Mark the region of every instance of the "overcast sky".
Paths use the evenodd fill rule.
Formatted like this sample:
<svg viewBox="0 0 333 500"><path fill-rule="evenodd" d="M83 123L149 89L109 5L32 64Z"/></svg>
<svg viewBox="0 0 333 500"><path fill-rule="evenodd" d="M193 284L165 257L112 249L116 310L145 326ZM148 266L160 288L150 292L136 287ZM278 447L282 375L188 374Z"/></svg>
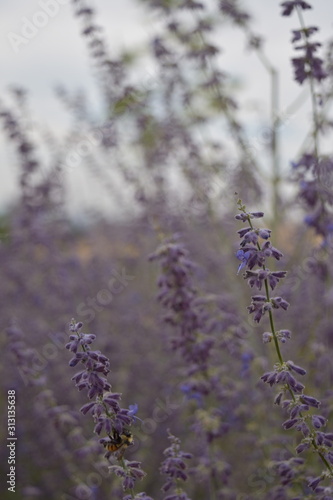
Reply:
<svg viewBox="0 0 333 500"><path fill-rule="evenodd" d="M82 88L97 110L100 103L98 97L98 90L93 77L84 41L80 34L80 24L73 14L73 9L70 0L53 0L55 13L40 16L42 2L48 5L49 0L1 0L0 22L2 39L0 46L0 58L3 64L0 76L1 100L5 102L8 98L7 88L12 85L24 86L29 92L32 121L45 130L51 130L59 135L70 123L70 118L54 95L54 86L62 84L71 92ZM278 0L244 0L243 5L254 17L253 29L264 37L266 54L280 72L281 110L285 109L301 92L301 87L293 81L290 61L293 51L290 42L290 30L298 28L297 17L281 18ZM223 69L235 76L241 85L240 97L252 120L254 108L258 119L260 114L268 119L270 89L268 76L255 54L244 51L244 38L237 28L222 29L221 38ZM99 22L104 26L109 46L127 48L143 45L157 29L153 17L146 16L138 1L132 0L93 0L88 2L97 9ZM1 153L0 211L11 202L16 193L16 180L15 158L2 133L0 139ZM323 42L333 35L333 0L312 0L313 10L304 12L310 25L318 25L321 30L315 38ZM300 143L302 135L306 132L304 125L309 115L309 102L305 102L303 108L290 123L282 135L285 155L290 155ZM84 178L75 177L75 182L79 182L82 188L82 198L88 205L92 203L91 190ZM34 30L27 44L22 43L18 37L27 29ZM35 29L29 25L33 22L46 25Z"/></svg>

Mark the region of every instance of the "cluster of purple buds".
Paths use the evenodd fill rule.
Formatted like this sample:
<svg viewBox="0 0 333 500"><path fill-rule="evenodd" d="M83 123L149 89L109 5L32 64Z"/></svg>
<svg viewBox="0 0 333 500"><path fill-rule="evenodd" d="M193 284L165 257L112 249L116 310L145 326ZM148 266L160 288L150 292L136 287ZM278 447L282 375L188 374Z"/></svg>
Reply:
<svg viewBox="0 0 333 500"><path fill-rule="evenodd" d="M215 341L209 336L202 336L200 341L197 337L197 331L206 331L207 315L199 298L193 282L193 272L197 266L189 259L188 252L182 243L175 242L177 235L170 239L166 240L148 259L152 261L157 260L162 268L162 273L158 280L158 286L160 290L158 296L158 300L168 311L167 315L164 317L164 321L169 324L178 329L178 335L171 339L172 350L179 351L185 361L190 362L201 369L205 369Z"/></svg>
<svg viewBox="0 0 333 500"><path fill-rule="evenodd" d="M239 236L243 239L240 243L240 248L235 255L242 262L239 266L237 274L243 269L247 268L243 276L247 280L250 287L256 287L259 291L267 284L273 291L279 281L287 275L286 271L270 271L266 266L266 260L270 257L280 260L283 255L279 250L272 246L269 240L271 233L269 229L254 228L250 219L263 217L263 212L257 212L249 213L243 212L236 215L235 219L247 222L251 225L238 231ZM272 310L281 308L285 310L289 307L288 302L279 296L270 298L265 295L256 295L252 296L251 304L248 308L249 313L254 315L254 321L259 323L265 313ZM266 241L261 247L259 244L259 238ZM253 269L256 265L259 269Z"/></svg>
<svg viewBox="0 0 333 500"><path fill-rule="evenodd" d="M69 365L73 367L80 363L85 367L72 377L78 390L87 390L88 398L94 400L84 405L80 410L84 414L91 413L95 422L94 432L99 435L103 429L108 435L115 431L121 434L124 427L131 425L133 418L133 414L130 410L121 408L119 402L121 398L121 394L111 392L111 386L106 377L110 371L110 363L107 357L103 355L100 351L91 350L90 346L97 336L91 334L87 334L80 331L83 325L81 322L76 323L73 319L70 326L71 335L69 336L70 341L65 347L76 355L70 360Z"/></svg>
<svg viewBox="0 0 333 500"><path fill-rule="evenodd" d="M123 500L153 500L152 497L148 496L145 492L141 492L135 495L136 496L130 495L126 495L124 498L123 496Z"/></svg>
<svg viewBox="0 0 333 500"><path fill-rule="evenodd" d="M219 7L221 11L224 15L228 17L237 25L242 26L246 26L251 17L244 11L242 11L240 7L236 1L224 0L220 0Z"/></svg>
<svg viewBox="0 0 333 500"><path fill-rule="evenodd" d="M101 438L100 443L109 450L105 455L108 459L113 452L121 463L109 467L110 472L112 472L123 480L123 489L132 491L136 481L143 478L145 474L139 462L125 460L123 456L125 449L134 442L129 428L133 421L138 405L132 405L129 410L121 408L119 402L122 394L111 392L111 386L106 377L110 371L110 361L100 351L92 350L91 345L95 339L95 335L80 332L83 324L72 319L70 326L71 336L66 348L75 354L68 364L73 367L80 363L85 367L72 377L79 390L87 390L88 397L91 401L84 405L80 410L83 414L91 413L95 423L94 433L100 435L103 429L108 437ZM135 498L150 499L143 493ZM134 493L129 497L134 499Z"/></svg>
<svg viewBox="0 0 333 500"><path fill-rule="evenodd" d="M109 468L110 472L112 472L117 476L121 478L123 482L123 488L126 492L126 490L133 490L134 487L137 480L142 479L146 474L141 467L141 463L136 461L126 461L125 467L123 463L120 465L111 465ZM134 497L131 495L124 497L124 500L128 498L132 499ZM138 497L139 498L143 498L148 499L149 497L144 496ZM146 493L141 493L144 495Z"/></svg>
<svg viewBox="0 0 333 500"><path fill-rule="evenodd" d="M160 469L161 473L168 476L167 482L162 486L162 491L167 492L173 490L175 492L170 494L163 500L190 500L186 493L180 488L179 483L181 481L185 482L188 478L186 471L187 467L185 460L193 458L191 454L180 450L180 440L168 431L169 435L168 438L172 444L164 451L165 458Z"/></svg>
<svg viewBox="0 0 333 500"><path fill-rule="evenodd" d="M238 272L244 268L248 268L243 275L251 288L255 287L259 290L264 289L266 295L254 295L248 310L250 314L254 314L254 321L259 323L266 312L269 316L272 332L263 332L263 343L274 342L279 362L274 365L274 370L266 373L260 379L271 386L279 386L279 391L273 402L286 410L288 417L282 426L286 430L293 428L302 433L303 437L296 449L297 454L310 448L318 454L326 469L318 478L309 480L309 485L315 492L321 480L325 478L333 478L333 453L331 449L333 445L333 433L326 433L321 430L326 426L327 419L323 416L318 414L312 414L313 408L319 408L320 402L314 397L304 394L305 387L295 376L305 376L306 370L291 361L284 361L281 352L279 344L291 338L291 332L285 329L276 330L274 324L273 311L280 308L286 310L290 304L281 297L270 297L270 290L274 289L280 279L286 277L286 271L271 272L266 266L266 260L271 257L279 261L283 254L270 245L269 239L271 231L264 229L260 229L253 226L252 220L263 217L263 212L247 213L245 207L239 199L238 204L240 212L235 218L249 224L249 226L237 232L242 239L236 255L241 262ZM290 463L287 476L291 479L295 476L290 471ZM299 464L296 460L292 462L295 466ZM260 243L259 238L264 242ZM286 480L286 473L283 478Z"/></svg>
<svg viewBox="0 0 333 500"><path fill-rule="evenodd" d="M295 175L295 179L299 184L299 196L308 211L312 211L305 217L304 221L308 226L313 228L318 234L323 236L326 240L331 236L333 229L333 225L331 207L333 203L332 186L332 174L333 160L330 156L321 157L319 160L314 153L305 153L300 157L298 161L291 163Z"/></svg>
<svg viewBox="0 0 333 500"><path fill-rule="evenodd" d="M303 28L293 31L292 43L296 44L303 40L303 44L294 46L295 50L304 52L301 56L293 58L292 61L294 72L295 80L301 84L306 80L310 78L315 80L320 81L327 77L327 74L323 68L323 60L317 56L317 50L322 44L318 42L310 42L310 37L319 29L316 27L302 27ZM291 1L286 1L281 3L283 16L290 16L294 10L300 15L301 11L312 8L307 2L300 0L293 0Z"/></svg>
<svg viewBox="0 0 333 500"><path fill-rule="evenodd" d="M304 460L299 457L293 457L283 460L276 461L273 468L275 469L280 478L281 483L283 487L291 483L297 476L298 471L299 467L304 464ZM274 497L275 499L282 498L286 498L284 488L278 488L275 496ZM297 497L292 500L301 500L301 497Z"/></svg>
<svg viewBox="0 0 333 500"><path fill-rule="evenodd" d="M289 303L280 296L270 298L270 299L263 295L255 295L250 299L252 299L251 304L247 309L250 314L254 314L253 318L255 322L259 323L264 314L268 311L281 308L285 310L289 307Z"/></svg>

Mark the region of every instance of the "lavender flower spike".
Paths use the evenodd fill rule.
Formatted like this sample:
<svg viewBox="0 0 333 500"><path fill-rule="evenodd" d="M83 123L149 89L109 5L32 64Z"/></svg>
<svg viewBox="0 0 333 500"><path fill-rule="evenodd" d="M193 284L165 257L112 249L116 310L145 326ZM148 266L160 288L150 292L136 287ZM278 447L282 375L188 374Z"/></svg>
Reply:
<svg viewBox="0 0 333 500"><path fill-rule="evenodd" d="M119 465L113 465L109 467L109 471L122 478L124 490L130 490L131 494L130 498L134 498L133 489L137 480L146 476L139 462L128 461L124 459L124 453L134 442L130 428L133 422L137 406L132 404L131 409L124 409L120 407L121 394L111 392L111 385L107 379L110 369L110 360L99 351L92 351L91 346L97 336L90 334L86 334L81 331L83 324L72 319L70 326L71 334L69 338L70 342L66 343L66 348L75 354L69 363L70 366L83 365L83 369L72 377L79 391L86 390L89 401L81 407L81 411L84 415L90 412L95 422L94 432L99 435L104 431L107 437L101 437L100 442L107 450L105 456L108 460L112 454L117 458Z"/></svg>
<svg viewBox="0 0 333 500"><path fill-rule="evenodd" d="M181 451L180 446L180 440L168 431L168 438L172 444L164 451L165 458L161 466L160 472L168 476L167 482L163 485L162 490L166 492L174 489L174 493L166 497L171 500L190 500L190 499L178 484L181 481L185 482L188 478L186 471L187 467L185 461L192 458L192 454Z"/></svg>
<svg viewBox="0 0 333 500"><path fill-rule="evenodd" d="M282 254L271 245L269 240L271 232L254 227L252 222L253 214L246 211L246 207L238 199L238 206L240 213L236 215L236 219L248 224L244 230L239 230L237 234L241 237L240 247L236 255L242 262L238 270L248 268L243 275L251 288L263 289L265 294L252 295L251 304L248 308L248 312L254 315L254 321L260 323L264 315L268 314L271 331L263 333L263 343L274 345L278 360L273 370L264 374L260 379L271 386L278 386L278 393L273 402L287 410L288 418L282 425L285 430L294 429L302 434L303 439L296 448L296 452L300 453L310 448L317 453L325 469L322 475L310 481L309 486L313 491L317 491L318 484L325 478L333 479L332 459L333 455L330 450L333 445L333 433L323 433L320 429L326 426L327 420L323 415L308 415L311 407L319 408L320 403L317 399L304 394L304 385L295 378L294 374L301 376L306 375L306 370L292 361L284 361L280 347L280 343L285 343L286 339L291 337L290 331L283 329L278 331L275 327L273 313L274 309L280 309L287 310L289 303L280 296L271 297L270 290L274 289L278 282L286 276L286 271L271 272L267 266L268 259L273 258L280 261ZM289 460L287 466L285 461L278 464L278 470L282 480L282 484L286 484L286 474L288 474L288 483L294 475L293 468L299 465L298 460L294 458ZM284 5L295 4L300 2L285 2ZM249 234L257 236L249 238Z"/></svg>

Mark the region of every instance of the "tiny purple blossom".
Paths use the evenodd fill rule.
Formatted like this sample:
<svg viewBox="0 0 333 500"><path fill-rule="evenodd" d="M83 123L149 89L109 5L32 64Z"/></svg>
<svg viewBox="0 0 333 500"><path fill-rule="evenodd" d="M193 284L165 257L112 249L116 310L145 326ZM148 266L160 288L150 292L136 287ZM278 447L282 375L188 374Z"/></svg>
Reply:
<svg viewBox="0 0 333 500"><path fill-rule="evenodd" d="M319 401L315 398L311 396L308 396L304 394L302 394L301 399L301 401L310 406L314 407L319 408L320 404L320 401Z"/></svg>
<svg viewBox="0 0 333 500"><path fill-rule="evenodd" d="M302 9L302 10L311 9L311 5L306 2L302 0L288 0L290 1L285 1L280 4L283 8L282 12L282 16L290 16L294 9L298 7Z"/></svg>
<svg viewBox="0 0 333 500"><path fill-rule="evenodd" d="M272 333L270 332L264 332L262 336L263 340L263 343L268 343L272 341L273 337Z"/></svg>
<svg viewBox="0 0 333 500"><path fill-rule="evenodd" d="M311 35L317 31L318 31L318 28L313 26L311 27L310 27L302 29L292 30L293 36L291 41L293 43L298 41L301 40L303 35L307 38L310 38Z"/></svg>
<svg viewBox="0 0 333 500"><path fill-rule="evenodd" d="M283 392L281 392L275 397L274 402L274 404L279 405L280 405L283 395Z"/></svg>
<svg viewBox="0 0 333 500"><path fill-rule="evenodd" d="M321 427L325 426L327 422L327 419L324 417L320 415L312 415L312 423L315 428L318 429Z"/></svg>
<svg viewBox="0 0 333 500"><path fill-rule="evenodd" d="M286 343L287 339L290 339L291 337L291 332L288 330L283 329L276 332L277 337L280 341L282 343Z"/></svg>
<svg viewBox="0 0 333 500"><path fill-rule="evenodd" d="M283 425L284 429L288 430L289 429L293 427L299 422L299 418L293 418L295 419L291 419L284 422Z"/></svg>
<svg viewBox="0 0 333 500"><path fill-rule="evenodd" d="M314 479L309 483L309 487L314 491L315 491L320 482L323 480L323 476L320 476Z"/></svg>
<svg viewBox="0 0 333 500"><path fill-rule="evenodd" d="M299 366L294 364L292 361L287 361L286 363L289 368L297 373L301 375L305 375L306 374L306 370Z"/></svg>
<svg viewBox="0 0 333 500"><path fill-rule="evenodd" d="M240 213L235 216L236 219L241 221L244 222L248 221L249 219L256 218L261 218L265 215L264 214L263 212L253 212L251 213Z"/></svg>
<svg viewBox="0 0 333 500"><path fill-rule="evenodd" d="M296 447L296 451L298 454L301 453L306 450L310 448L310 443L308 442L303 442Z"/></svg>
<svg viewBox="0 0 333 500"><path fill-rule="evenodd" d="M245 251L241 249L237 251L236 256L238 259L242 261L238 268L237 273L238 274L247 264L247 262L251 255L251 251L249 251L243 252Z"/></svg>
<svg viewBox="0 0 333 500"><path fill-rule="evenodd" d="M179 494L185 494L180 487L179 480L186 481L188 477L186 471L187 467L185 460L192 458L192 454L181 451L180 446L180 440L169 432L168 438L172 444L164 451L165 458L161 466L160 472L168 476L167 482L162 486L162 490L165 492L171 489L175 489L175 498L180 498ZM169 497L172 498L174 494Z"/></svg>

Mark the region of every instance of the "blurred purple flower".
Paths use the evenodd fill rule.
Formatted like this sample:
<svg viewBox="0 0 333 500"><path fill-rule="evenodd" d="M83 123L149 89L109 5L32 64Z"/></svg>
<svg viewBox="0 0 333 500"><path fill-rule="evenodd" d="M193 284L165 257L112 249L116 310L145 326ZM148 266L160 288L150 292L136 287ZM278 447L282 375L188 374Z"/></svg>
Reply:
<svg viewBox="0 0 333 500"><path fill-rule="evenodd" d="M298 7L302 9L302 10L311 9L311 5L306 2L302 0L288 0L290 1L285 1L281 3L282 8L283 7L282 11L282 15L285 16L290 16L294 9Z"/></svg>
<svg viewBox="0 0 333 500"><path fill-rule="evenodd" d="M236 256L238 259L242 261L238 268L237 273L238 274L247 264L247 262L251 255L251 251L249 251L243 252L245 251L241 249L237 251Z"/></svg>
<svg viewBox="0 0 333 500"><path fill-rule="evenodd" d="M190 500L189 498L180 486L180 481L186 482L188 478L186 470L187 468L185 461L192 458L192 454L181 451L180 444L181 444L179 439L168 431L168 438L171 443L172 444L163 451L165 458L161 466L160 471L163 474L168 476L167 482L162 486L162 490L166 492L172 489L175 490L173 494L167 496L164 500Z"/></svg>

